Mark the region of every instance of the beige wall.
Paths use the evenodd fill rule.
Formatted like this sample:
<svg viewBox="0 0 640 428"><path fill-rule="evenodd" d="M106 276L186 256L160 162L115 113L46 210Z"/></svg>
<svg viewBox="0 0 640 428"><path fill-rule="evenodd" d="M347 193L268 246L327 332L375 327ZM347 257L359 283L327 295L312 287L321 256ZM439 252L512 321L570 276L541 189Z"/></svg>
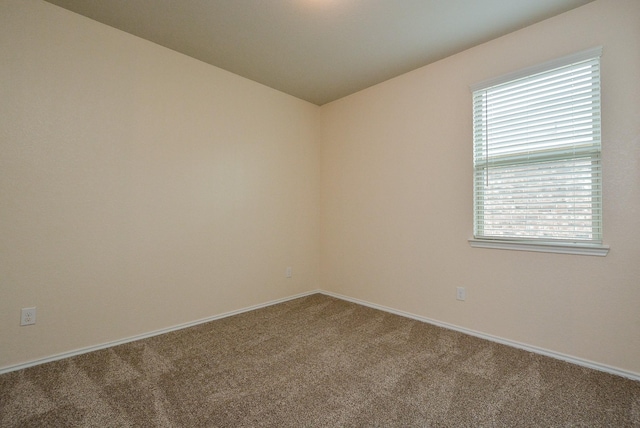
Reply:
<svg viewBox="0 0 640 428"><path fill-rule="evenodd" d="M319 288L319 156L318 107L197 61L38 0L2 0L0 10L0 368L148 332ZM20 307L37 306L37 325L19 328ZM293 267L293 278L285 279L285 267Z"/></svg>
<svg viewBox="0 0 640 428"><path fill-rule="evenodd" d="M322 107L321 204L322 209L321 246L322 285L326 290L476 331L640 374L640 0L602 0L485 44ZM472 161L471 84L599 45L604 48L602 60L604 204L604 240L612 248L607 258L470 248L467 239L472 236ZM467 288L467 301L455 301L456 286Z"/></svg>
<svg viewBox="0 0 640 428"><path fill-rule="evenodd" d="M601 0L407 74L320 108L37 0L3 0L0 7L0 368L141 334L319 288L476 331L640 374L640 119L640 2L633 0ZM469 84L602 44L605 243L612 247L607 258L479 249L471 249L466 241L472 234L471 107ZM20 307L38 306L38 324L30 327L18 327ZM467 302L455 301L455 286L467 287ZM293 279L284 279L285 267L293 266Z"/></svg>

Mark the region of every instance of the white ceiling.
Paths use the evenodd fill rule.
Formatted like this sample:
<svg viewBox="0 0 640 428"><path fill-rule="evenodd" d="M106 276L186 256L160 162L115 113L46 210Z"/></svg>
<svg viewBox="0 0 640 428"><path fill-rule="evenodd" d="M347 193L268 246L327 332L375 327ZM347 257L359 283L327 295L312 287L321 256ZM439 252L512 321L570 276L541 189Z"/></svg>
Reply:
<svg viewBox="0 0 640 428"><path fill-rule="evenodd" d="M321 105L516 30L588 3L594 0L46 0L52 3L153 42L305 100Z"/></svg>

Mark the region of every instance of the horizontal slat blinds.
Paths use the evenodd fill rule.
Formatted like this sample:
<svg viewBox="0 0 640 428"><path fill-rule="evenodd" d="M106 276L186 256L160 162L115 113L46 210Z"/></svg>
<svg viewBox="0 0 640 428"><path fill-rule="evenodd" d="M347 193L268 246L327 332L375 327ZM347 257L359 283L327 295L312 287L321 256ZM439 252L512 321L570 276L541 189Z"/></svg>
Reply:
<svg viewBox="0 0 640 428"><path fill-rule="evenodd" d="M473 96L474 130L474 234L476 239L486 239L577 242L599 244L602 240L602 225L600 111L600 87L599 56L597 56L474 91Z"/></svg>

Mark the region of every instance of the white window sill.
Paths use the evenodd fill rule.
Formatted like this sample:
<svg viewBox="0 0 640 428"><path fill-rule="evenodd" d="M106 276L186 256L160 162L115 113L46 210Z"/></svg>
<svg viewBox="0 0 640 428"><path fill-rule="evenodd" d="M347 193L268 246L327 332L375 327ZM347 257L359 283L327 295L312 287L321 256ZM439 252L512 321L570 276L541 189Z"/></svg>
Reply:
<svg viewBox="0 0 640 428"><path fill-rule="evenodd" d="M607 255L609 251L609 246L601 245L578 244L558 243L542 243L515 241L483 240L484 239L468 239L470 246L476 248L483 248L507 250L527 251L551 253L570 254L582 255L599 256L603 257Z"/></svg>

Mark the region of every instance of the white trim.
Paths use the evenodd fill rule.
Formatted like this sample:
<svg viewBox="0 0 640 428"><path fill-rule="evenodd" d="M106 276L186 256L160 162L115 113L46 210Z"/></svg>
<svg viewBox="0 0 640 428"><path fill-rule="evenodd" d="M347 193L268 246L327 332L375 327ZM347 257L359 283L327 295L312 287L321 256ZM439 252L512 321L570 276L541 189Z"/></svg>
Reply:
<svg viewBox="0 0 640 428"><path fill-rule="evenodd" d="M256 305L193 321L138 335L132 336L127 338L81 348L71 351L62 353L39 359L33 360L23 363L7 366L0 368L0 375L11 372L42 364L60 360L87 353L128 343L187 328L250 311L270 306L310 295L319 293L321 290L315 290L306 292Z"/></svg>
<svg viewBox="0 0 640 428"><path fill-rule="evenodd" d="M436 320L365 301L331 292L321 290L320 293L336 298L380 310L401 316L459 332L465 334L530 352L553 358L584 367L638 381L640 381L640 373L636 373L572 356L538 347L510 340Z"/></svg>
<svg viewBox="0 0 640 428"><path fill-rule="evenodd" d="M468 241L471 247L478 248L485 248L494 249L539 252L595 256L599 256L603 257L607 255L609 251L609 246L603 245L570 244L566 243L552 243L522 242L493 240L469 239Z"/></svg>
<svg viewBox="0 0 640 428"><path fill-rule="evenodd" d="M602 56L602 46L600 46L551 60L549 61L492 78L468 86L472 92L489 88L509 81L518 79L568 65Z"/></svg>
<svg viewBox="0 0 640 428"><path fill-rule="evenodd" d="M135 341L190 327L219 319L262 308L318 293L412 319L459 332L483 339L568 362L574 364L634 380L640 381L640 374L624 370L537 347L479 332L444 322L439 321L354 298L327 291L317 289L312 291L306 292L229 312L210 317L123 339L83 348L15 365L0 368L0 375L10 372L91 352Z"/></svg>

